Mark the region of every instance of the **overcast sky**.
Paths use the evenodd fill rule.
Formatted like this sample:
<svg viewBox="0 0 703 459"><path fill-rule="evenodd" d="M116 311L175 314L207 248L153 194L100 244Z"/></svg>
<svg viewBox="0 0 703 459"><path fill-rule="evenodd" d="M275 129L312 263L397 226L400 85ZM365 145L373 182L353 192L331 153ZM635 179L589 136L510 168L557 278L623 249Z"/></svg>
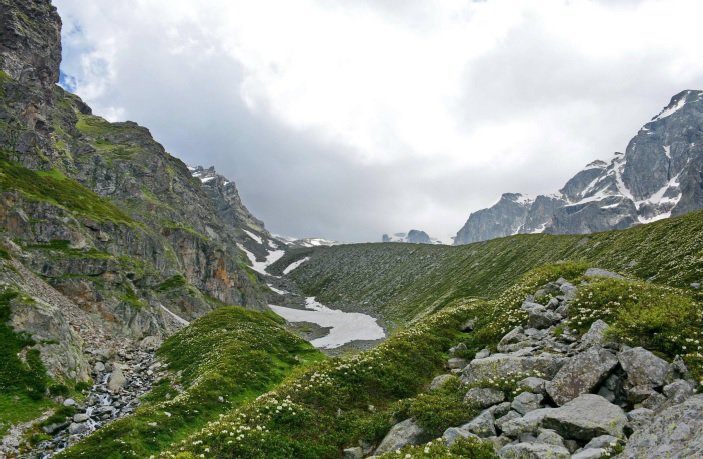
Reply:
<svg viewBox="0 0 703 459"><path fill-rule="evenodd" d="M639 1L635 0L484 0L277 0L54 0L63 21L63 84L89 102L95 113L112 120L132 120L147 127L169 152L190 164L211 165L236 182L245 203L273 232L296 236L317 236L346 241L378 241L383 233L420 229L446 241L463 225L470 212L495 203L502 192L544 193L556 191L572 175L594 159L610 159L614 151L623 151L638 129L683 89L703 89L703 2L696 0Z"/></svg>

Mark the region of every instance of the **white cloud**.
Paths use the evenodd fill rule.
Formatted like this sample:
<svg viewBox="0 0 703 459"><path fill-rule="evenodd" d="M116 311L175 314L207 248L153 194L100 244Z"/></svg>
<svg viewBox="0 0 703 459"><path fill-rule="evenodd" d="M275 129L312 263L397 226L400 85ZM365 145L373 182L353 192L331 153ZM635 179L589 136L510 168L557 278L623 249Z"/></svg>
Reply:
<svg viewBox="0 0 703 459"><path fill-rule="evenodd" d="M128 117L147 125L170 150L193 162L211 163L237 180L246 203L275 230L353 240L378 238L380 233L419 228L441 237L458 229L471 211L494 202L502 191L544 192L554 190L585 163L624 148L629 138L679 90L703 87L702 4L695 0L606 2L581 0L393 1L179 0L78 1L54 0L64 21L64 72L75 78L76 91L99 113L112 119Z"/></svg>

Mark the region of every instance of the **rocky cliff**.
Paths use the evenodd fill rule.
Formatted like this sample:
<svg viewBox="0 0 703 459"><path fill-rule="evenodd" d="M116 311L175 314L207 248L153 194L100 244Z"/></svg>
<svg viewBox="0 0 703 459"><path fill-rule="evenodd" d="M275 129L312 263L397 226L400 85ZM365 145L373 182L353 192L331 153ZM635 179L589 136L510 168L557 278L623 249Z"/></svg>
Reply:
<svg viewBox="0 0 703 459"><path fill-rule="evenodd" d="M457 234L455 244L463 244L521 233L581 234L628 227L686 213L703 207L703 145L703 91L688 90L675 95L664 109L641 129L629 143L624 153L617 153L610 162L594 161L568 181L560 191L552 195L529 198L519 194L504 194L495 206L472 213L463 228Z"/></svg>
<svg viewBox="0 0 703 459"><path fill-rule="evenodd" d="M210 170L188 167L154 140L148 129L129 121L113 123L93 114L89 106L57 85L61 52L59 15L48 0L1 0L0 5L0 223L0 282L4 290L19 294L11 302L13 329L32 334L50 375L59 379L85 379L88 363L87 348L121 346L131 340L167 336L183 322L196 318L223 304L238 304L257 309L265 309L269 292L252 269L245 248L257 257L266 257L268 232L242 203L234 183Z"/></svg>
<svg viewBox="0 0 703 459"><path fill-rule="evenodd" d="M384 233L382 237L382 242L398 242L418 244L440 244L441 242L430 237L426 232L421 230L412 229L407 233L394 233L390 235Z"/></svg>

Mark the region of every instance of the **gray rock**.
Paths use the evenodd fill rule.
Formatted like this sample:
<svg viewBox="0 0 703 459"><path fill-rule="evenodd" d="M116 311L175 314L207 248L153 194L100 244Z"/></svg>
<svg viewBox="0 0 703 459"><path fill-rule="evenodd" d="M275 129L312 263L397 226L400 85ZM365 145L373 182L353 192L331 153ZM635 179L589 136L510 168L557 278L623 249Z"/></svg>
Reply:
<svg viewBox="0 0 703 459"><path fill-rule="evenodd" d="M516 344L523 341L527 338L524 334L524 330L522 326L518 326L503 336L497 347L500 352L503 352L505 347L512 344Z"/></svg>
<svg viewBox="0 0 703 459"><path fill-rule="evenodd" d="M105 366L103 362L99 361L97 361L94 366L94 371L97 373L101 373L105 371Z"/></svg>
<svg viewBox="0 0 703 459"><path fill-rule="evenodd" d="M694 282L690 284L690 287L694 289L700 289L701 285L702 284L698 282Z"/></svg>
<svg viewBox="0 0 703 459"><path fill-rule="evenodd" d="M610 435L603 435L594 438L585 445L583 449L594 448L600 448L607 449L615 446L620 443L620 439Z"/></svg>
<svg viewBox="0 0 703 459"><path fill-rule="evenodd" d="M587 333L584 334L581 339L581 346L584 348L589 347L595 345L603 345L605 342L605 333L608 329L608 325L602 320L598 319L592 324Z"/></svg>
<svg viewBox="0 0 703 459"><path fill-rule="evenodd" d="M566 358L552 354L547 353L543 353L535 356L516 356L508 354L495 354L483 359L474 360L463 370L461 378L463 382L468 384L486 380L497 375L514 375L522 373L538 373L542 375L546 378L552 378L559 370L566 360Z"/></svg>
<svg viewBox="0 0 703 459"><path fill-rule="evenodd" d="M567 282L565 282L560 286L560 290L562 291L564 298L564 300L568 302L575 298L577 293L577 289L574 285Z"/></svg>
<svg viewBox="0 0 703 459"><path fill-rule="evenodd" d="M348 448L343 450L342 457L344 459L363 459L364 455L363 451L361 447L351 447L353 448Z"/></svg>
<svg viewBox="0 0 703 459"><path fill-rule="evenodd" d="M538 394L546 395L546 385L547 381L541 378L535 377L528 377L518 382L518 387L522 390Z"/></svg>
<svg viewBox="0 0 703 459"><path fill-rule="evenodd" d="M491 437L496 435L495 424L495 419L490 410L486 410L468 423L461 426L461 429L465 430L483 438Z"/></svg>
<svg viewBox="0 0 703 459"><path fill-rule="evenodd" d="M472 388L464 395L464 403L483 409L501 403L505 399L505 395L501 390L490 388Z"/></svg>
<svg viewBox="0 0 703 459"><path fill-rule="evenodd" d="M517 419L522 419L522 416L518 413L514 411L510 411L501 417L497 418L495 422L495 426L502 431L504 430L504 425L510 421Z"/></svg>
<svg viewBox="0 0 703 459"><path fill-rule="evenodd" d="M641 403L635 406L638 408L646 408L650 409L654 411L659 411L663 407L664 407L667 401L666 397L660 393L654 392L653 394Z"/></svg>
<svg viewBox="0 0 703 459"><path fill-rule="evenodd" d="M458 345L453 347L449 349L449 353L451 354L455 354L456 352L463 351L467 349L467 346L464 344L466 343L459 343Z"/></svg>
<svg viewBox="0 0 703 459"><path fill-rule="evenodd" d="M670 368L669 363L653 354L649 351L641 347L637 347L622 351L618 355L618 359L621 365L627 374L628 385L632 387L635 386L645 386L656 387L663 386L665 379Z"/></svg>
<svg viewBox="0 0 703 459"><path fill-rule="evenodd" d="M491 354L490 350L486 349L482 349L481 351L477 352L474 358L477 359L482 359L487 357L491 355Z"/></svg>
<svg viewBox="0 0 703 459"><path fill-rule="evenodd" d="M76 401L74 399L70 398L69 398L65 400L64 399L63 405L67 407L75 406L76 405Z"/></svg>
<svg viewBox="0 0 703 459"><path fill-rule="evenodd" d="M607 450L602 448L585 448L576 453L570 458L575 459L599 459L604 456Z"/></svg>
<svg viewBox="0 0 703 459"><path fill-rule="evenodd" d="M621 408L610 403L602 397L592 394L583 394L559 408L547 412L542 423L543 427L554 430L565 438L585 441L589 441L593 438L602 435L610 435L621 438L624 434L623 430L627 423L627 417Z"/></svg>
<svg viewBox="0 0 703 459"><path fill-rule="evenodd" d="M433 391L437 390L443 386L452 379L456 379L456 376L448 374L443 374L435 377L430 384L428 391Z"/></svg>
<svg viewBox="0 0 703 459"><path fill-rule="evenodd" d="M470 319L466 321L460 326L460 330L463 332L470 332L474 330L475 326L476 319L474 318L475 319Z"/></svg>
<svg viewBox="0 0 703 459"><path fill-rule="evenodd" d="M645 427L651 420L654 416L654 411L650 409L644 408L638 408L631 411L627 414L629 425L634 431L639 430Z"/></svg>
<svg viewBox="0 0 703 459"><path fill-rule="evenodd" d="M450 369L461 369L465 367L468 363L467 359L455 357L454 358L450 358L447 363L447 367Z"/></svg>
<svg viewBox="0 0 703 459"><path fill-rule="evenodd" d="M87 414L83 413L78 413L73 416L73 422L78 423L86 422L89 418L89 417Z"/></svg>
<svg viewBox="0 0 703 459"><path fill-rule="evenodd" d="M502 422L500 428L504 434L512 438L516 438L525 433L537 433L545 418L549 413L555 410L554 408L544 408L528 412L525 416L507 421L508 422Z"/></svg>
<svg viewBox="0 0 703 459"><path fill-rule="evenodd" d="M511 404L511 408L517 412L523 415L529 412L540 408L540 406L544 398L541 394L536 394L529 392L523 392L515 397Z"/></svg>
<svg viewBox="0 0 703 459"><path fill-rule="evenodd" d="M544 329L556 324L562 320L562 316L558 313L550 310L543 306L539 306L539 308L536 307L528 311L528 325L537 329Z"/></svg>
<svg viewBox="0 0 703 459"><path fill-rule="evenodd" d="M625 276L613 272L598 268L588 268L584 274L585 277L598 278L602 278L623 279Z"/></svg>
<svg viewBox="0 0 703 459"><path fill-rule="evenodd" d="M703 395L694 395L683 403L669 407L656 416L640 430L636 430L629 439L621 456L623 459L662 458L678 459L698 457L703 457Z"/></svg>
<svg viewBox="0 0 703 459"><path fill-rule="evenodd" d="M498 456L502 459L570 459L571 455L567 449L562 446L540 443L524 443L510 444L500 449Z"/></svg>
<svg viewBox="0 0 703 459"><path fill-rule="evenodd" d="M115 393L119 392L126 383L126 379L123 372L119 366L115 366L109 378L108 383L108 388L111 392Z"/></svg>
<svg viewBox="0 0 703 459"><path fill-rule="evenodd" d="M393 426L377 448L374 454L378 455L399 449L407 445L414 445L422 443L426 435L422 429L414 419L410 418L399 423Z"/></svg>
<svg viewBox="0 0 703 459"><path fill-rule="evenodd" d="M74 422L69 425L68 430L70 434L75 435L82 434L88 432L90 429L87 423L76 423Z"/></svg>
<svg viewBox="0 0 703 459"><path fill-rule="evenodd" d="M657 392L649 386L638 386L627 388L626 390L628 402L633 405L639 404L644 401L657 394Z"/></svg>
<svg viewBox="0 0 703 459"><path fill-rule="evenodd" d="M577 355L564 364L552 380L546 386L547 392L557 405L562 405L572 400L582 394L591 392L609 376L610 372L618 365L618 360L615 355L608 351L599 347L593 347L586 351Z"/></svg>
<svg viewBox="0 0 703 459"><path fill-rule="evenodd" d="M54 435L61 431L66 429L69 425L69 422L60 422L58 423L53 423L42 427L42 430L46 433L52 435Z"/></svg>
<svg viewBox="0 0 703 459"><path fill-rule="evenodd" d="M663 387L663 393L668 399L667 403L674 404L681 403L695 394L695 389L689 382L682 380L677 380Z"/></svg>
<svg viewBox="0 0 703 459"><path fill-rule="evenodd" d="M477 440L480 438L467 430L460 427L452 427L447 429L446 429L442 436L442 438L447 446L451 446L457 439L461 438L465 438L472 437Z"/></svg>
<svg viewBox="0 0 703 459"><path fill-rule="evenodd" d="M563 438L559 434L552 430L546 429L540 429L540 432L536 439L536 443L541 443L565 447Z"/></svg>

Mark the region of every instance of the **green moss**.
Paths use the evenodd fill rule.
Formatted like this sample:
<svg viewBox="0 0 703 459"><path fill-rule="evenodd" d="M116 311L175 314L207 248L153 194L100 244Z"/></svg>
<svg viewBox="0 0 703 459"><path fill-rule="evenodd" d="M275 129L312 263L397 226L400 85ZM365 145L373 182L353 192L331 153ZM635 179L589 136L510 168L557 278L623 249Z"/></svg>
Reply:
<svg viewBox="0 0 703 459"><path fill-rule="evenodd" d="M59 171L37 172L27 169L16 163L0 159L0 191L18 191L31 200L45 201L62 207L71 212L100 222L107 221L133 226L137 225L132 219L106 199L99 196L75 181L64 176Z"/></svg>
<svg viewBox="0 0 703 459"><path fill-rule="evenodd" d="M56 252L61 257L93 259L109 259L113 258L111 254L93 248L85 249L70 248L70 241L64 240L55 240L44 244L32 244L24 246L25 249L30 250L38 250L52 252Z"/></svg>
<svg viewBox="0 0 703 459"><path fill-rule="evenodd" d="M10 303L14 300L19 299L19 294L15 291L6 289L0 293L0 393L11 394L18 394L34 400L40 400L44 395L48 381L46 370L41 361L38 350L29 348L34 343L29 335L16 332L8 325L11 315ZM19 357L24 354L24 358Z"/></svg>
<svg viewBox="0 0 703 459"><path fill-rule="evenodd" d="M201 428L209 421L215 420L222 414L272 388L296 367L325 358L307 343L285 330L280 320L272 314L250 311L237 307L223 307L197 320L164 342L158 352L159 357L167 362L172 373L169 377L158 382L134 415L115 421L56 457L62 458L77 457L121 458L126 457L147 457L160 451L170 444Z"/></svg>
<svg viewBox="0 0 703 459"><path fill-rule="evenodd" d="M171 277L160 284L155 289L160 292L165 292L176 289L181 288L187 285L187 281L182 275L178 274Z"/></svg>
<svg viewBox="0 0 703 459"><path fill-rule="evenodd" d="M54 404L48 399L42 399L36 400L20 392L0 390L0 437L4 436L11 426L37 418Z"/></svg>

